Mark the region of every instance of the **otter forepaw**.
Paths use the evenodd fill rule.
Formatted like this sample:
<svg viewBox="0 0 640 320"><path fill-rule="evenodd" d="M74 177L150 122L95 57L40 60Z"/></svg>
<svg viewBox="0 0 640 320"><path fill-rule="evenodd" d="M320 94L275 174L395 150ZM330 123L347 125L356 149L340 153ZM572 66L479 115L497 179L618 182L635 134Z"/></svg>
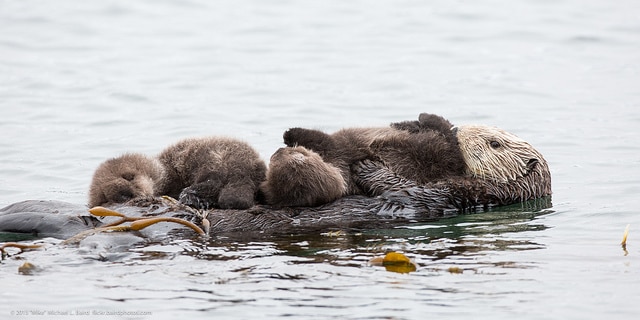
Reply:
<svg viewBox="0 0 640 320"><path fill-rule="evenodd" d="M290 147L294 147L298 145L300 140L305 136L307 129L301 128L296 128L291 128L285 131L283 135L283 139L285 144Z"/></svg>
<svg viewBox="0 0 640 320"><path fill-rule="evenodd" d="M190 207L198 209L208 209L213 207L216 205L215 201L206 198L201 195L195 190L191 188L186 188L179 194L179 202Z"/></svg>
<svg viewBox="0 0 640 320"><path fill-rule="evenodd" d="M321 152L333 150L333 144L331 136L321 131L302 128L296 128L289 128L283 135L284 142L288 147L302 146L313 150L317 152Z"/></svg>

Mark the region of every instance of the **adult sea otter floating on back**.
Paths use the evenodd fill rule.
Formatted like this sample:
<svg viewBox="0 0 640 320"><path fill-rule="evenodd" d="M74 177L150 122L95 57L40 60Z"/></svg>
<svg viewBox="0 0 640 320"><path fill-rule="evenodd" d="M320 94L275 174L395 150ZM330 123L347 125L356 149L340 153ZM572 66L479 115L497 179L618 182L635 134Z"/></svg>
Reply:
<svg viewBox="0 0 640 320"><path fill-rule="evenodd" d="M260 204L247 209L219 209L201 210L208 222L211 234L243 232L278 233L300 233L312 231L354 228L376 228L414 221L435 219L485 209L490 207L518 203L541 198L547 208L551 193L551 180L548 164L541 154L525 141L507 132L493 127L474 125L447 128L447 122L433 124L437 116L421 114L419 120L396 123L387 128L349 129L346 143L325 143L332 140L315 139L301 141L300 145L309 148L325 158L311 157L309 161L325 161L333 165L336 159L330 156L348 151L358 156L338 159L335 167L347 172L344 177L349 187L359 192L351 192L332 202L312 207L291 207ZM88 207L52 201L31 201L18 202L0 210L0 231L26 233L66 239L80 232L104 225L105 221L94 218L87 211ZM429 139L446 144L455 144L462 157L462 172L458 173L455 164L438 169L425 181L419 181L410 174L411 170L397 165L393 159L406 156L411 160L437 157L438 147L424 155L414 145L429 146ZM203 215L181 204L171 204L159 198L144 197L111 206L116 210L132 216L177 216L202 224ZM381 141L375 132L384 132ZM420 168L428 168L429 164L421 163ZM352 146L358 150L340 150ZM353 137L358 141L347 141ZM285 140L293 138L285 136Z"/></svg>

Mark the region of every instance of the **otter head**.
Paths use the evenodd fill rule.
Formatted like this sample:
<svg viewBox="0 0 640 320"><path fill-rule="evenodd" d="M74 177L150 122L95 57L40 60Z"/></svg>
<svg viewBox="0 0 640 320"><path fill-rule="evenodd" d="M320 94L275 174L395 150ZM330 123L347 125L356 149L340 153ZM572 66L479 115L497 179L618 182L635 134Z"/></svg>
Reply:
<svg viewBox="0 0 640 320"><path fill-rule="evenodd" d="M547 162L540 153L524 140L510 133L495 127L476 125L466 125L453 128L455 134L466 165L466 171L468 175L487 182L496 189L497 196L502 199L506 198L524 201L537 198L551 194L551 178Z"/></svg>
<svg viewBox="0 0 640 320"><path fill-rule="evenodd" d="M286 147L278 149L271 158L266 180L262 183L261 188L268 203L277 206L315 206L330 202L342 196L346 191L346 184L340 170L334 166L324 161L320 155L299 145L298 147Z"/></svg>
<svg viewBox="0 0 640 320"><path fill-rule="evenodd" d="M150 196L154 196L154 184L162 177L162 168L157 162L143 155L137 154L125 154L119 157L110 159L101 164L96 170L94 174L90 189L89 206L94 206L103 205L109 203L123 203L137 197Z"/></svg>

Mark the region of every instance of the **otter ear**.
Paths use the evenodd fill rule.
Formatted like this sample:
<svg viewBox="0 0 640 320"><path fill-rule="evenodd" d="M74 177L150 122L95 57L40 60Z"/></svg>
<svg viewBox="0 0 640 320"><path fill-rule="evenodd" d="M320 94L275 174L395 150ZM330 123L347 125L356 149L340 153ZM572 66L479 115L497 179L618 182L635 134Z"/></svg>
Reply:
<svg viewBox="0 0 640 320"><path fill-rule="evenodd" d="M533 158L528 161L526 166L527 170L527 172L529 172L533 171L539 162L539 160L534 158Z"/></svg>

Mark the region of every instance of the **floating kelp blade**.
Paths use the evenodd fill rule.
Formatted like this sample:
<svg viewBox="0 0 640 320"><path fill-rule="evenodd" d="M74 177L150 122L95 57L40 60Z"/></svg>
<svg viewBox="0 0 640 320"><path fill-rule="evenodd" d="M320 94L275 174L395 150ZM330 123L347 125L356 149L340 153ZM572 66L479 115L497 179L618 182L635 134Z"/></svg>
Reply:
<svg viewBox="0 0 640 320"><path fill-rule="evenodd" d="M127 217L123 214L119 212L100 206L97 206L90 209L89 210L89 211L92 215L104 217L105 216L115 216L124 218Z"/></svg>
<svg viewBox="0 0 640 320"><path fill-rule="evenodd" d="M94 215L102 217L109 216L121 217L121 219L111 223L103 225L102 228L107 228L120 225L125 222L130 222L139 220L148 218L144 217L130 217L116 211L99 206L89 209L89 212ZM114 231L130 231L128 230L121 230L111 229Z"/></svg>
<svg viewBox="0 0 640 320"><path fill-rule="evenodd" d="M42 246L43 245L25 244L13 242L9 242L0 246L0 250L2 259L4 259L6 255L5 248L7 248L11 247L20 249L20 253L26 250L37 249L41 248Z"/></svg>
<svg viewBox="0 0 640 320"><path fill-rule="evenodd" d="M171 217L159 217L155 218L142 219L132 222L130 226L130 230L138 231L143 229L151 225L161 222L170 222L177 223L181 224L190 228L200 235L207 235L201 228L194 224L188 221L182 219Z"/></svg>

